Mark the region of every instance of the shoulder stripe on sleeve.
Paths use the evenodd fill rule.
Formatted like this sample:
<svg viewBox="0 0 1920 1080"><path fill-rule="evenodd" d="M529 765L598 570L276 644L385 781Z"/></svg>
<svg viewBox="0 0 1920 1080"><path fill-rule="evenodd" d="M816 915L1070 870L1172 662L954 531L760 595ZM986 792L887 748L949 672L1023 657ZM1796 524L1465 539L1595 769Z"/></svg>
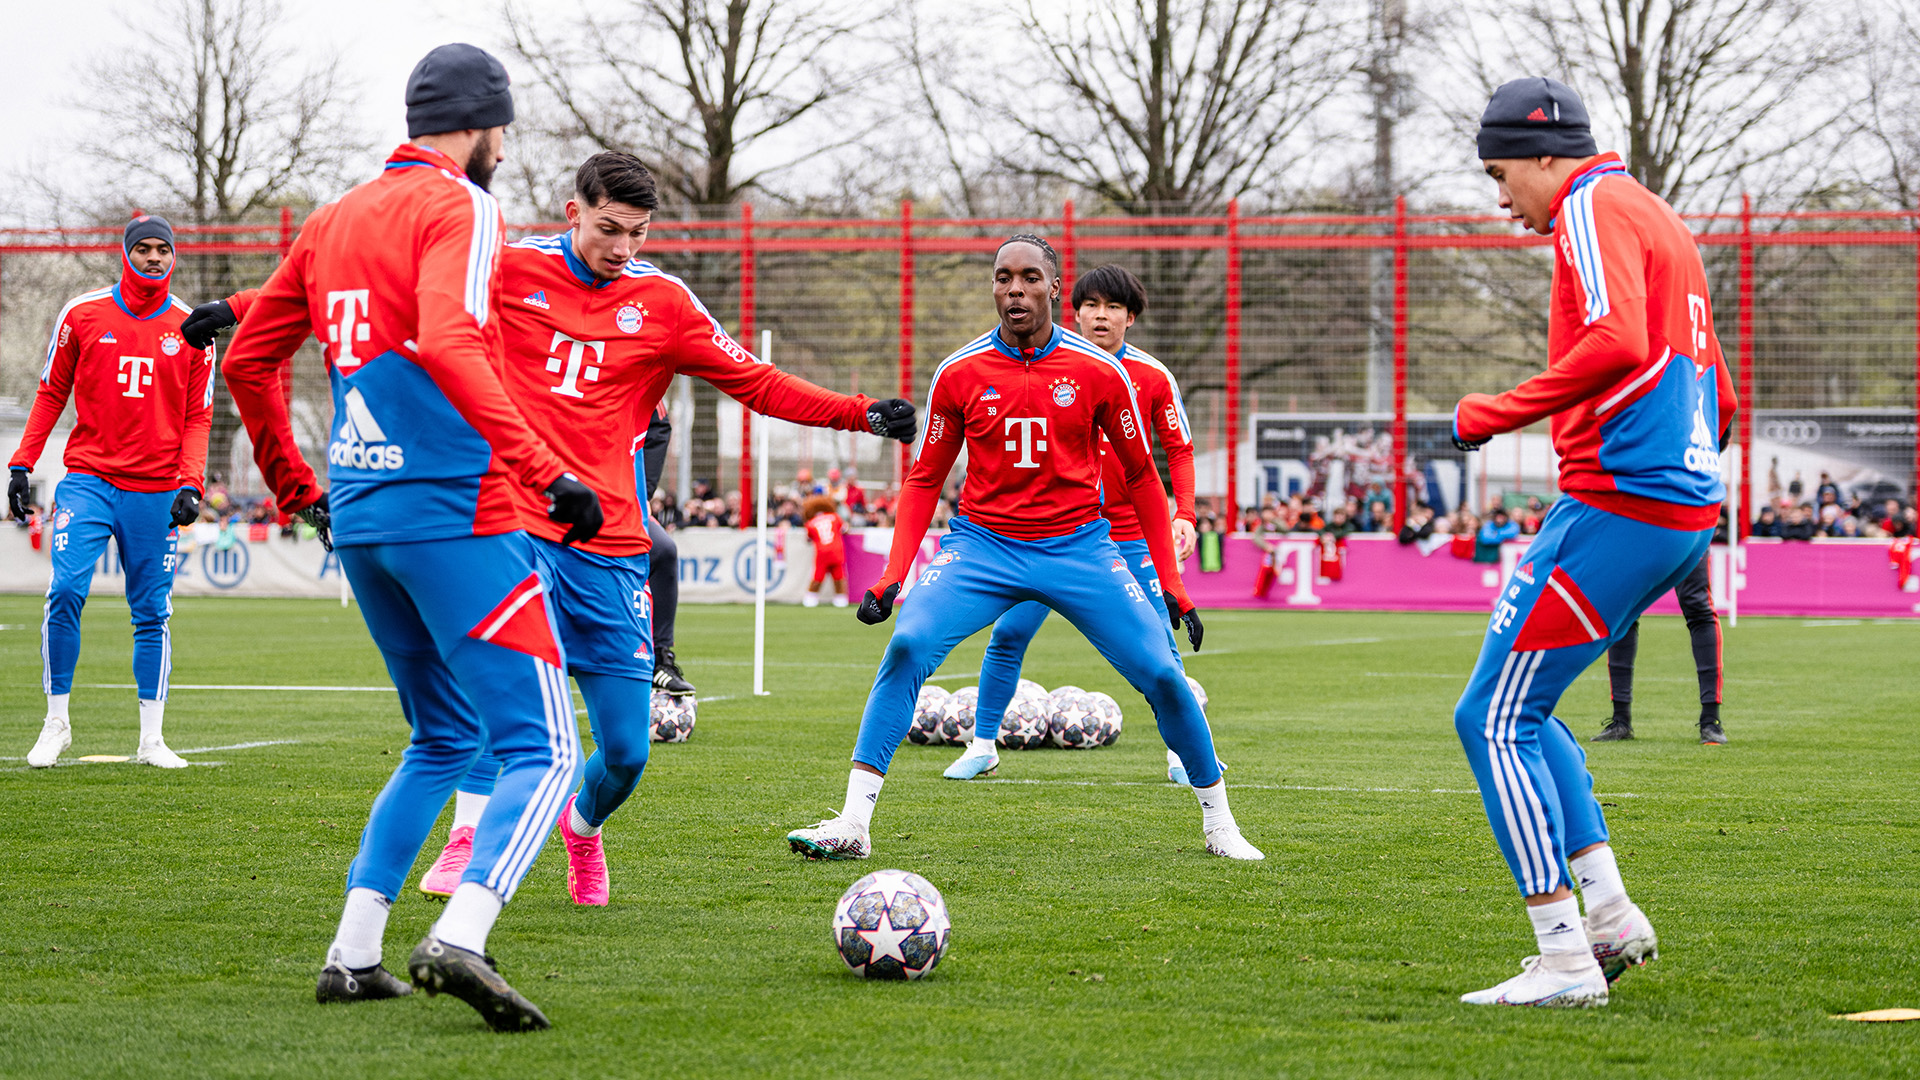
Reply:
<svg viewBox="0 0 1920 1080"><path fill-rule="evenodd" d="M765 365L769 362L732 337L724 328L685 281L677 276L659 270L650 263L635 259L629 262L622 272L625 277L637 279L658 279L669 283L679 289L693 309L707 321L713 333L715 344L723 349L736 348L742 351L750 363Z"/></svg>
<svg viewBox="0 0 1920 1080"><path fill-rule="evenodd" d="M1136 434L1148 452L1152 454L1152 444L1147 438L1148 423L1139 406L1137 396L1134 392L1131 377L1121 360L1096 344L1076 333L1067 331L1062 344L1071 346L1092 358L1102 361L1118 375L1127 393L1132 412L1136 420Z"/></svg>
<svg viewBox="0 0 1920 1080"><path fill-rule="evenodd" d="M465 285L464 306L480 326L485 327L490 311L491 287L496 258L500 245L500 213L494 196L470 181L445 173L463 186L469 196L473 212L473 218Z"/></svg>
<svg viewBox="0 0 1920 1080"><path fill-rule="evenodd" d="M1583 185L1566 199L1563 210L1567 217L1567 236L1575 270L1586 298L1585 324L1590 325L1607 315L1610 309L1606 280L1593 212L1593 194L1599 180Z"/></svg>
<svg viewBox="0 0 1920 1080"><path fill-rule="evenodd" d="M84 303L109 297L113 294L111 288L104 288L76 296L65 304L58 314L53 325L40 378L41 383L50 380L55 353L61 341L62 329L66 325L69 316L75 308Z"/></svg>
<svg viewBox="0 0 1920 1080"><path fill-rule="evenodd" d="M1193 441L1191 425L1177 381L1171 370L1156 358L1131 344L1126 344L1123 354L1125 359L1139 362L1153 369L1165 379L1183 437L1189 442Z"/></svg>
<svg viewBox="0 0 1920 1080"><path fill-rule="evenodd" d="M927 403L919 424L920 431L915 441L915 457L919 457L929 428L933 400L940 378L954 364L969 357L993 350L989 331L950 355L937 366L930 380L926 399Z"/></svg>

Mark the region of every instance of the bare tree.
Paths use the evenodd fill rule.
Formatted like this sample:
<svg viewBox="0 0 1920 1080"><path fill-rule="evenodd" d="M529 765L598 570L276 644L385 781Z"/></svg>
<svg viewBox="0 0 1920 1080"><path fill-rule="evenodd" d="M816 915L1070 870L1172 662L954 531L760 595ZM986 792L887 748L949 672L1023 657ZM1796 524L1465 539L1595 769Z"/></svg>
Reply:
<svg viewBox="0 0 1920 1080"><path fill-rule="evenodd" d="M610 9L583 6L576 19L551 31L552 20L509 5L505 13L510 49L531 67L542 98L530 115L543 135L637 154L658 174L669 197L687 204L716 206L734 203L743 192L852 141L853 134L831 128L826 108L858 81L859 65L846 63L850 35L870 18L828 0L628 0ZM803 134L796 126L817 119L822 122Z"/></svg>
<svg viewBox="0 0 1920 1080"><path fill-rule="evenodd" d="M1851 159L1858 184L1895 206L1912 207L1920 197L1920 85L1920 14L1913 0L1901 0L1884 10L1861 10L1856 24L1859 40L1866 42L1859 71L1864 106L1854 132L1859 153Z"/></svg>

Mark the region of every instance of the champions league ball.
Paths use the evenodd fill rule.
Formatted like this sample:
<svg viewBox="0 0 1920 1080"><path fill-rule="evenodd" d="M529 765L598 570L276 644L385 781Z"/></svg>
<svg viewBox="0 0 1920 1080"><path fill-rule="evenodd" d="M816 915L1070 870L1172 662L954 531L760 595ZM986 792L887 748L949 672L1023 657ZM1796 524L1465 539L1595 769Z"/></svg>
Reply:
<svg viewBox="0 0 1920 1080"><path fill-rule="evenodd" d="M1094 712L1099 738L1099 746L1109 746L1116 742L1122 732L1122 712L1116 700L1103 692L1090 692L1089 697Z"/></svg>
<svg viewBox="0 0 1920 1080"><path fill-rule="evenodd" d="M651 741L658 742L678 743L687 741L693 732L696 721L696 703L694 698L677 696L657 690L651 694L650 712Z"/></svg>
<svg viewBox="0 0 1920 1080"><path fill-rule="evenodd" d="M1018 681L1015 692L1015 697L1026 696L1036 696L1042 699L1048 698L1049 690L1032 680L1023 678Z"/></svg>
<svg viewBox="0 0 1920 1080"><path fill-rule="evenodd" d="M1080 688L1073 686L1064 686L1051 692L1049 703L1050 710L1048 739L1053 745L1065 749L1087 749L1099 746L1100 729L1090 696Z"/></svg>
<svg viewBox="0 0 1920 1080"><path fill-rule="evenodd" d="M945 688L932 685L923 685L918 695L911 725L907 734L907 740L917 745L939 745L942 741L939 729L944 703L952 696Z"/></svg>
<svg viewBox="0 0 1920 1080"><path fill-rule="evenodd" d="M1188 674L1186 681L1203 713L1207 710L1209 700L1207 693L1201 684Z"/></svg>
<svg viewBox="0 0 1920 1080"><path fill-rule="evenodd" d="M965 687L951 693L942 703L938 731L941 741L950 746L965 746L973 740L975 728L975 710L978 694L978 687Z"/></svg>
<svg viewBox="0 0 1920 1080"><path fill-rule="evenodd" d="M890 869L868 874L852 884L838 901L831 925L840 957L855 974L870 979L912 980L925 976L936 966L949 947L951 924L942 896L932 884L915 873Z"/></svg>
<svg viewBox="0 0 1920 1080"><path fill-rule="evenodd" d="M1048 738L1051 713L1050 699L1043 694L1034 694L1022 688L1008 705L996 741L1002 748L1018 750L1036 749L1044 746Z"/></svg>

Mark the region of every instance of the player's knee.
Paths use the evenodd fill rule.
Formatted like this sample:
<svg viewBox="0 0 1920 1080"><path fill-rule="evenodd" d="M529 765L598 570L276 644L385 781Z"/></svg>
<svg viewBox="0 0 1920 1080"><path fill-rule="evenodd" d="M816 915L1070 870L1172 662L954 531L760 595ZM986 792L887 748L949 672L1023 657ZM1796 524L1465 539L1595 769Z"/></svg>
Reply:
<svg viewBox="0 0 1920 1080"><path fill-rule="evenodd" d="M1454 713L1454 724L1458 737L1465 743L1485 742L1486 716L1486 702L1477 700L1471 693L1463 696L1457 704Z"/></svg>

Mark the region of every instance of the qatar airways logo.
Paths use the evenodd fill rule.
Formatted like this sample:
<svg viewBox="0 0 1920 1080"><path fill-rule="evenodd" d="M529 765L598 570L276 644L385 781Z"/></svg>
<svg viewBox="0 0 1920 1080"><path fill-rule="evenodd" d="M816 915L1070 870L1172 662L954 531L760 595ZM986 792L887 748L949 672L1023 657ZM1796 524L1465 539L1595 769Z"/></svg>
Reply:
<svg viewBox="0 0 1920 1080"><path fill-rule="evenodd" d="M128 356L123 356L118 359L119 372L115 380L123 386L123 396L130 398L145 398L143 388L152 384L154 362L152 358Z"/></svg>
<svg viewBox="0 0 1920 1080"><path fill-rule="evenodd" d="M545 370L558 375L563 372L560 384L549 389L553 393L578 399L585 397L578 384L582 377L588 382L598 382L604 357L605 341L579 341L559 332L555 332L549 348L551 354L545 364ZM559 349L564 342L568 347L563 361ZM591 363L586 358L587 350L593 351Z"/></svg>
<svg viewBox="0 0 1920 1080"><path fill-rule="evenodd" d="M1047 432L1047 419L1043 417L1010 417L1005 418L1003 432L1011 436L1005 443L1004 450L1011 452L1018 451L1019 457L1012 465L1017 468L1040 468L1040 463L1032 456L1036 452L1044 453L1047 449L1047 440L1043 437Z"/></svg>
<svg viewBox="0 0 1920 1080"><path fill-rule="evenodd" d="M328 340L335 347L334 366L343 370L357 367L371 358L356 355L352 346L357 342L367 342L371 338L368 320L370 289L330 291L327 295L326 314L328 321Z"/></svg>

